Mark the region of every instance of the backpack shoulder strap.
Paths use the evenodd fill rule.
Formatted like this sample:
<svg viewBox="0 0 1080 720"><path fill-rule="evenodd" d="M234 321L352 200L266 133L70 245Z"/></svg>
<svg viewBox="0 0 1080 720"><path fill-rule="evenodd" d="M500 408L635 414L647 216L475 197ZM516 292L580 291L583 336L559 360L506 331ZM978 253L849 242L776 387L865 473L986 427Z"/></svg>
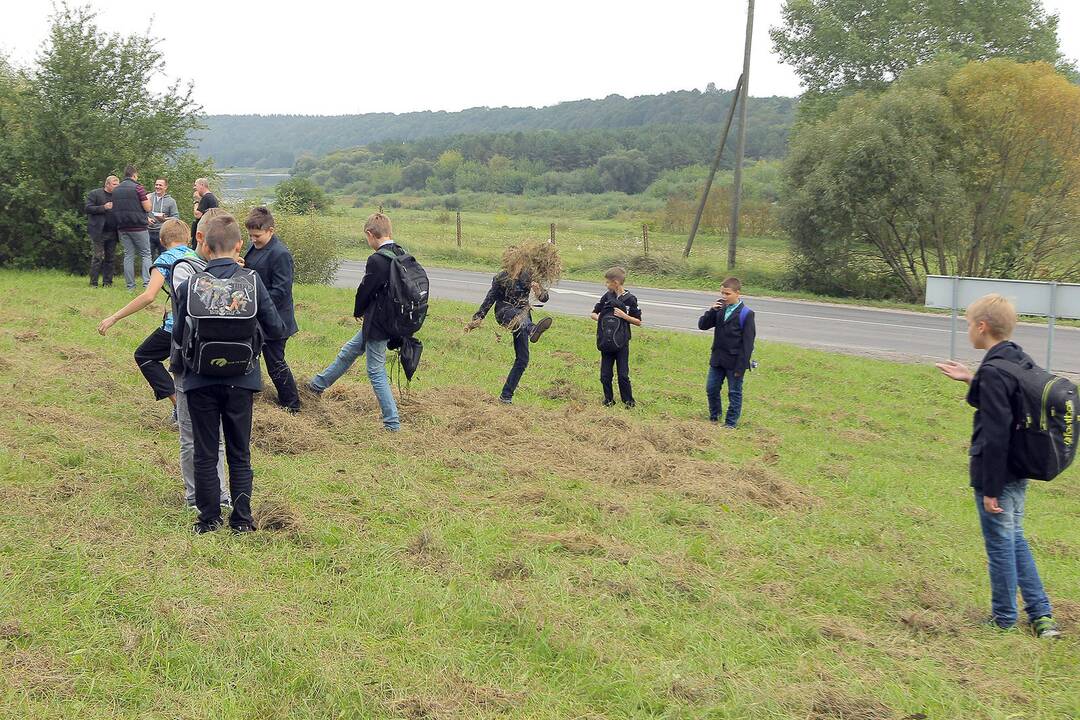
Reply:
<svg viewBox="0 0 1080 720"><path fill-rule="evenodd" d="M1015 362L1001 358L993 358L980 364L986 365L1002 371L1017 380L1021 380L1021 373L1025 370L1022 366Z"/></svg>
<svg viewBox="0 0 1080 720"><path fill-rule="evenodd" d="M745 327L746 320L751 310L748 306L744 303L739 311L739 322L740 328Z"/></svg>

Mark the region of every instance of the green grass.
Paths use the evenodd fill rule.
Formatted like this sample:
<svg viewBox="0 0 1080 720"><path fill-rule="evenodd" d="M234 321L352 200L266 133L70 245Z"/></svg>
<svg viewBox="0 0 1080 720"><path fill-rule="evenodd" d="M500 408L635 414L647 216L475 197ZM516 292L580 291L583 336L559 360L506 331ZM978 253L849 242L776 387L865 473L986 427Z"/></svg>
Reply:
<svg viewBox="0 0 1080 720"><path fill-rule="evenodd" d="M0 286L0 717L21 718L905 718L1071 718L1080 714L1080 551L1078 471L1030 489L1027 526L1045 582L1069 637L1055 644L979 629L988 601L985 561L966 473L966 438L971 418L960 387L931 369L760 344L761 369L749 378L743 427L727 435L703 421L706 336L636 331L630 360L639 406L635 411L600 408L592 323L561 316L535 350L514 407L494 402L513 354L507 337L497 340L491 324L465 337L459 330L472 308L439 302L423 331L425 360L403 407L404 431L395 437L382 433L363 371L354 370L320 401L295 418L261 401L256 406L255 506L273 502L296 526L247 536L190 536L166 403L155 404L130 355L157 320L153 310L125 320L102 339L96 322L129 299L122 289L92 292L81 278L2 271ZM302 378L320 369L354 331L349 291L300 286L296 291L301 332L289 345L290 363Z"/></svg>

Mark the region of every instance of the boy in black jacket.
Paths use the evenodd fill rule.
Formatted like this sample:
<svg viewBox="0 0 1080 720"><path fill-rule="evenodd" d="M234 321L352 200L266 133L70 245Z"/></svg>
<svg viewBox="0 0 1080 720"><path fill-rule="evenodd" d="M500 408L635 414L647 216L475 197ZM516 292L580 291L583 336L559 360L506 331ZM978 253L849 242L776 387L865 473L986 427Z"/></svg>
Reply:
<svg viewBox="0 0 1080 720"><path fill-rule="evenodd" d="M364 230L367 243L373 252L367 259L364 276L356 292L354 307L354 317L362 320L362 328L341 349L334 361L310 381L307 388L317 395L325 391L346 372L360 355L367 354L367 373L381 410L384 429L391 432L400 431L400 419L396 403L386 372L386 354L390 335L381 316L381 303L377 301L390 280L391 259L380 251L385 251L400 256L406 251L393 240L391 220L383 213L375 213L367 219Z"/></svg>
<svg viewBox="0 0 1080 720"><path fill-rule="evenodd" d="M179 353L179 362L183 367L182 389L186 394L194 436L194 456L195 494L199 517L192 530L199 535L221 527L220 497L216 469L220 430L224 433L233 507L228 524L237 533L254 531L255 527L251 512L252 472L250 462L250 442L254 393L262 389L261 370L257 355L245 375L219 377L199 374L194 367L189 367L183 353ZM242 271L236 260L243 246L239 225L232 215L223 214L212 218L201 229L211 258L204 271L216 278L229 278ZM256 282L257 319L265 336L281 337L286 330L268 293L261 282ZM187 309L191 283L190 279L177 289L173 338L177 347L183 347L188 316Z"/></svg>
<svg viewBox="0 0 1080 720"><path fill-rule="evenodd" d="M279 405L288 411L294 413L299 411L301 404L295 380L285 357L285 349L288 339L298 332L292 292L294 273L293 257L286 246L275 233L273 216L266 207L256 207L251 210L245 222L252 244L244 258L244 266L257 272L263 285L267 290L285 327L285 334L281 337L266 336L263 349L267 372L277 391Z"/></svg>
<svg viewBox="0 0 1080 720"><path fill-rule="evenodd" d="M600 379L604 396L603 404L607 407L614 406L612 382L613 378L613 367L617 366L620 398L627 408L635 407L629 375L628 362L629 343L631 336L631 326L642 326L641 314L636 297L624 288L626 272L622 267L612 267L604 274L608 290L595 305L591 317L597 324L597 347L601 354Z"/></svg>
<svg viewBox="0 0 1080 720"><path fill-rule="evenodd" d="M721 391L726 380L728 386L728 409L725 419L725 428L735 429L741 415L745 373L750 368L756 333L755 315L742 301L740 279L731 276L722 282L721 297L703 315L698 322L699 330L715 329L706 388L710 421L718 422L722 411Z"/></svg>
<svg viewBox="0 0 1080 720"><path fill-rule="evenodd" d="M1009 339L1018 320L1012 302L1000 295L992 294L978 299L968 307L966 314L969 338L974 348L987 351L977 372L973 374L964 364L954 361L938 363L937 367L947 376L970 385L966 401L976 408L970 450L969 472L987 554L991 589L991 627L1012 629L1018 621L1016 594L1019 587L1033 632L1043 638L1059 637L1061 633L1053 619L1051 605L1044 589L1022 527L1028 479L1014 476L1008 469L1009 447L1018 409L1014 403L1019 381L991 364L994 359L1030 368L1036 363Z"/></svg>
<svg viewBox="0 0 1080 720"><path fill-rule="evenodd" d="M532 322L530 297L534 294L541 303L547 302L549 294L538 282L534 282L530 271L524 264L524 258L518 258L514 265L493 277L492 285L480 307L465 328L466 332L478 328L493 305L497 322L512 332L515 355L515 359L500 395L500 401L510 405L516 388L529 362L529 342L536 343L554 320L548 316L536 323Z"/></svg>

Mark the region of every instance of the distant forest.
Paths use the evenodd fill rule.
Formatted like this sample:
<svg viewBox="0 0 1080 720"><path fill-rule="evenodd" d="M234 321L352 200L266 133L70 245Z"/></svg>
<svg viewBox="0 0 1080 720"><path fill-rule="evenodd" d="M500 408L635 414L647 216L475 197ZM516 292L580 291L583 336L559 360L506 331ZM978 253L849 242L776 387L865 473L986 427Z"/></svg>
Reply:
<svg viewBox="0 0 1080 720"><path fill-rule="evenodd" d="M410 142L425 138L488 133L508 133L535 130L575 131L630 128L652 125L683 126L714 126L722 123L734 93L717 90L712 83L705 91L687 90L629 98L613 94L601 100L579 100L542 108L473 108L458 112L376 113L338 116L258 115L214 115L204 118L207 128L192 134L199 156L212 157L217 167L291 168L303 156L318 157L334 151L388 141ZM794 121L797 99L784 97L751 98L748 103L747 154L752 157L771 158L783 156L788 133Z"/></svg>

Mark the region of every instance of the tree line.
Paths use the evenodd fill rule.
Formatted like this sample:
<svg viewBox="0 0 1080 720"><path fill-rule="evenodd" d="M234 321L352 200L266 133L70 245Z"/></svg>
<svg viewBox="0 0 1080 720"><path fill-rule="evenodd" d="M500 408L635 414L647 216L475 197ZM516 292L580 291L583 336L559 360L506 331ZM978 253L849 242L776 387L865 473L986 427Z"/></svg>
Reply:
<svg viewBox="0 0 1080 720"><path fill-rule="evenodd" d="M638 195L665 172L710 163L717 142L718 128L712 125L650 125L636 128L562 131L546 130L431 137L405 143L388 141L331 153L319 159L304 156L293 167L294 176L307 177L326 190L364 196L402 192L449 194L460 192L485 192L505 194L567 195L615 192ZM748 155L753 158L782 158L789 127L783 125L759 126L749 132Z"/></svg>
<svg viewBox="0 0 1080 720"><path fill-rule="evenodd" d="M733 95L710 84L705 90L685 90L627 98L615 94L599 100L581 100L540 108L473 108L457 112L370 113L359 115L325 116L280 115L207 115L204 128L191 135L200 155L212 157L219 167L286 168L305 155L319 156L339 150L390 141L406 143L429 137L511 133L542 129L573 131L627 128L654 125L715 125L723 122ZM787 132L794 120L796 102L794 98L780 97L749 98L748 109L752 141L759 156L777 157L783 154Z"/></svg>

